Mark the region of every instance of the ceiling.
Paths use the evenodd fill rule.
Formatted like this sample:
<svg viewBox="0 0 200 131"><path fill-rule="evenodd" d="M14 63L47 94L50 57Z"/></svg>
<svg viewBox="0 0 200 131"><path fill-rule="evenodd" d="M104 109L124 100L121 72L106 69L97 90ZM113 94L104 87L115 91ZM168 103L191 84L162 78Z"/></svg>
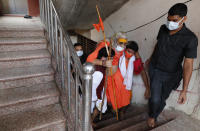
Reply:
<svg viewBox="0 0 200 131"><path fill-rule="evenodd" d="M103 20L116 11L122 7L128 0L54 0L55 5L60 17L63 24L66 29L82 29L80 30L90 29L92 28L92 24L97 23L98 23L98 18L96 8L97 3Z"/></svg>

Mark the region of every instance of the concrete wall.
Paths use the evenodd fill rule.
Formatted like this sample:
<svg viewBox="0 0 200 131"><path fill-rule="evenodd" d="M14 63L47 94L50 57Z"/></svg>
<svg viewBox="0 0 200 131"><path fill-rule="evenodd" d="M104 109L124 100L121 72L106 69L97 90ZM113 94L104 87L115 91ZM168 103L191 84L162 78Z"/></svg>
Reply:
<svg viewBox="0 0 200 131"><path fill-rule="evenodd" d="M113 14L104 21L105 27L106 36L113 36L114 32L130 30L142 25L157 18L168 11L170 7L174 4L178 2L184 2L187 0L131 0L122 7L122 8ZM195 117L200 119L200 108L198 104L200 101L200 75L199 71L194 71L190 83L188 91L190 91L187 95L188 99L185 105L181 105L177 104L179 92L175 91L173 92L167 102L167 108L174 108L185 112L194 116ZM139 52L144 62L150 57L154 48L156 41L156 37L160 26L166 22L167 16L166 16L151 24L137 30L133 32L128 33L128 39L138 41L140 49ZM193 0L187 4L189 10L188 15L188 19L186 24L191 30L197 34L200 40L200 17L197 16L200 14L200 10L199 6L200 4L200 0ZM133 97L132 101L135 103L144 104L148 102L143 98L144 90L145 90L144 85L140 76L134 78L133 93ZM96 41L103 39L102 35L95 30L91 30L91 38ZM199 67L200 53L200 47L199 45L198 53L198 57L195 61L194 65L194 69ZM108 23L111 24L114 31L111 28ZM178 89L181 90L182 86ZM192 110L195 110L196 105L196 112Z"/></svg>
<svg viewBox="0 0 200 131"><path fill-rule="evenodd" d="M28 13L28 9L27 9L28 7L27 0L0 0L2 2L0 2L2 5L1 4L2 8L3 11L1 12L4 14L26 14Z"/></svg>

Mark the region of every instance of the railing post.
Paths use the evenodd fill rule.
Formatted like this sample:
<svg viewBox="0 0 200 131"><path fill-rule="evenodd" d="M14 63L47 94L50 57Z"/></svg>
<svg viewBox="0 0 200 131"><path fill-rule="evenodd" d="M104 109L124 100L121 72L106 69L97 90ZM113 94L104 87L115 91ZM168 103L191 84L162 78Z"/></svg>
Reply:
<svg viewBox="0 0 200 131"><path fill-rule="evenodd" d="M92 78L93 78L92 76L94 72L94 70L95 70L93 65L90 63L86 63L83 65L84 77L84 86L85 90L84 99L84 110L83 108L84 112L83 125L83 131L90 131L91 129L91 116L90 118L91 110L91 104L92 88Z"/></svg>

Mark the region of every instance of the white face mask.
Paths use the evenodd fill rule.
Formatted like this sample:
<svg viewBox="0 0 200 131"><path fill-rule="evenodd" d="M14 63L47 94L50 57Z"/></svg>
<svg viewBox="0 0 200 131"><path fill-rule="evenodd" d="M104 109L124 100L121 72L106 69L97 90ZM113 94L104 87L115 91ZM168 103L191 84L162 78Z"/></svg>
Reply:
<svg viewBox="0 0 200 131"><path fill-rule="evenodd" d="M167 19L166 27L170 30L174 30L178 29L181 25L179 27L180 22L184 19L184 17L178 22L168 21Z"/></svg>
<svg viewBox="0 0 200 131"><path fill-rule="evenodd" d="M80 51L76 51L76 52L79 57L83 55L83 51L81 49Z"/></svg>
<svg viewBox="0 0 200 131"><path fill-rule="evenodd" d="M117 44L116 50L120 52L124 50L124 48L118 45Z"/></svg>

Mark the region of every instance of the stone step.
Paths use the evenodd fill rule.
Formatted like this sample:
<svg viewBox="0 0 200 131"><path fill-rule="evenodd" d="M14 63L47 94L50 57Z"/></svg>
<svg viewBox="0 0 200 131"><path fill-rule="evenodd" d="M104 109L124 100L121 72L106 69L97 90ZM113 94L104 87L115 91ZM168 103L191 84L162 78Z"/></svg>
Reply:
<svg viewBox="0 0 200 131"><path fill-rule="evenodd" d="M53 82L48 82L50 83L46 83L34 85L30 87L24 87L5 89L0 89L0 116L21 111L25 111L32 108L35 108L52 104L58 103L59 99L59 93L57 89L56 84Z"/></svg>
<svg viewBox="0 0 200 131"><path fill-rule="evenodd" d="M46 40L45 38L37 37L39 38L35 38L29 37L31 38L22 38L24 39L20 38L0 38L0 52L15 51L34 50L41 49L46 49L47 47Z"/></svg>
<svg viewBox="0 0 200 131"><path fill-rule="evenodd" d="M7 115L0 117L0 129L3 131L45 131L65 131L66 120L65 120L63 112L60 105L58 104L55 104L51 105L35 109L31 109L27 111L14 113L14 114Z"/></svg>
<svg viewBox="0 0 200 131"><path fill-rule="evenodd" d="M54 71L51 67L50 65L40 65L42 66L37 66L23 67L17 68L5 69L1 69L0 74L0 89L7 88L12 88L16 87L29 86L39 83L44 83L55 80L54 79Z"/></svg>
<svg viewBox="0 0 200 131"><path fill-rule="evenodd" d="M17 29L13 28L7 28L3 29L5 28L0 28L0 38L17 38L21 37L19 38L35 37L44 37L44 30L41 28L34 28L36 29L32 28L25 28L27 29L23 28L19 29L15 28Z"/></svg>
<svg viewBox="0 0 200 131"><path fill-rule="evenodd" d="M174 113L166 110L164 110L159 116L157 119L157 120L156 124L154 128L155 128L162 126L162 125L171 121L175 119ZM141 122L136 124L132 124L132 126L130 126L120 131L143 131L152 130L153 128L150 128L147 123L147 119L146 119L142 121Z"/></svg>
<svg viewBox="0 0 200 131"><path fill-rule="evenodd" d="M147 121L145 120L139 123L134 125L120 131L145 131L150 129L147 124Z"/></svg>
<svg viewBox="0 0 200 131"><path fill-rule="evenodd" d="M139 114L141 114L148 111L148 108L146 106L142 107L130 106L127 110L125 114L124 113L124 118L125 120L138 115ZM115 114L112 114L112 117L110 117L106 114L104 115L108 116L108 119L103 118L102 120L96 123L96 125L95 130L99 129L103 129L103 128L108 126L119 122L120 121L116 119L116 115L114 118L113 115Z"/></svg>
<svg viewBox="0 0 200 131"><path fill-rule="evenodd" d="M137 115L132 117L118 122L105 127L98 130L96 131L119 131L134 124L136 124L147 119L148 115L147 113L138 113Z"/></svg>
<svg viewBox="0 0 200 131"><path fill-rule="evenodd" d="M24 67L36 65L49 65L51 64L51 60L50 58L51 56L47 49L42 49L44 50L39 50L25 51L9 52L0 52L0 69L7 68Z"/></svg>

